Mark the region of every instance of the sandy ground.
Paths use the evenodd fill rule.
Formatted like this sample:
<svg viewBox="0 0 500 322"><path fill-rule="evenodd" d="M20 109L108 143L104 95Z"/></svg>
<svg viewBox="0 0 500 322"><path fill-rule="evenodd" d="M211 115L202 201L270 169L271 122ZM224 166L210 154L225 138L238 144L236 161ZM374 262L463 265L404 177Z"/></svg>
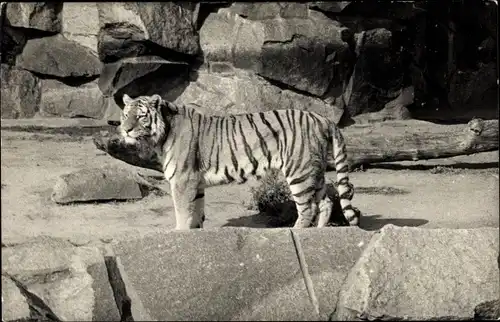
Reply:
<svg viewBox="0 0 500 322"><path fill-rule="evenodd" d="M78 244L84 244L90 241L126 238L131 234L144 234L161 229L172 229L175 223L171 198L151 195L137 202L115 202L100 204L57 205L50 200L50 194L58 176L86 167L97 167L112 165L136 170L147 175L159 175L159 173L130 166L107 155L96 149L88 135L49 134L38 134L4 128L1 132L1 220L2 244L20 243L31 237L45 235L67 238ZM389 223L402 226L469 228L499 225L499 172L498 165L499 155L497 151L468 156L417 162L403 162L382 165L350 174L357 191L353 202L363 213L362 229L378 229ZM254 210L249 210L250 187L259 183L252 182L242 185L229 185L209 188L206 192L207 216L205 227L237 226L256 227L266 227L266 221ZM334 173L328 173L329 178L334 178Z"/></svg>

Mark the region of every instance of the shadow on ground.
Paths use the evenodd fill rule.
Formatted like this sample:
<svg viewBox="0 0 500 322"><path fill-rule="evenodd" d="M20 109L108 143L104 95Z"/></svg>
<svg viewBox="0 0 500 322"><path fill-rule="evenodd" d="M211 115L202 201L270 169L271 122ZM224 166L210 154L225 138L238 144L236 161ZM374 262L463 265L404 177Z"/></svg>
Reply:
<svg viewBox="0 0 500 322"><path fill-rule="evenodd" d="M424 225L430 221L424 219L404 218L390 219L392 218L382 218L381 219L382 215L372 214L374 215L364 215L361 221L360 228L371 231L372 230L378 230L385 226L385 225L390 224L401 227L404 226L416 227Z"/></svg>
<svg viewBox="0 0 500 322"><path fill-rule="evenodd" d="M253 215L230 219L222 227L237 227L260 228L277 228L292 227L294 222L295 221L283 221L280 217L271 215L264 213L258 213ZM396 226L405 226L416 227L424 225L428 223L428 220L422 219L414 219L410 218L406 219L396 219L384 218L383 220L381 215L364 215L361 221L360 228L368 231L377 230L388 224L392 224ZM330 226L343 226L339 219L337 218L331 221Z"/></svg>
<svg viewBox="0 0 500 322"><path fill-rule="evenodd" d="M440 167L452 169L468 169L477 170L495 168L499 167L499 162L485 162L477 163L463 162L458 163L437 165L435 164L432 165L416 164L407 165L387 163L388 164L379 163L381 164L375 164L365 165L363 169L375 169L398 170L418 170L422 171L435 169L436 167Z"/></svg>

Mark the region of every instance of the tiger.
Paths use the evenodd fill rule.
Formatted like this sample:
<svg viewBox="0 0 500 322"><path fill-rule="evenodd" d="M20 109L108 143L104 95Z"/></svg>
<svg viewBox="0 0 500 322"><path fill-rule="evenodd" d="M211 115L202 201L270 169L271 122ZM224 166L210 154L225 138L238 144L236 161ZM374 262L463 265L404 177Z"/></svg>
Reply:
<svg viewBox="0 0 500 322"><path fill-rule="evenodd" d="M117 129L118 134L127 144L146 143L158 157L164 177L170 185L175 212L176 230L202 228L205 220L205 188L233 182L243 184L251 177L260 178L271 169L276 169L283 174L289 186L298 216L292 228L306 228L317 222L317 227L326 227L334 204L327 195L325 177L328 153L333 153L337 181L336 185L343 214L349 225L358 226L361 214L351 203L355 190L349 179L349 170L344 137L335 123L317 113L295 109L278 109L264 112L235 114L221 116L204 114L193 107L167 101L157 94L132 98L124 93L122 111Z"/></svg>

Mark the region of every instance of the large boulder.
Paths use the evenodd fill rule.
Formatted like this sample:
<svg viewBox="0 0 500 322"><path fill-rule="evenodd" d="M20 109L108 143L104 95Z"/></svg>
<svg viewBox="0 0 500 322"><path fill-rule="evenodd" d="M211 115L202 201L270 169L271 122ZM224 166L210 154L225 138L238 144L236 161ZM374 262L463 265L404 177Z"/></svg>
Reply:
<svg viewBox="0 0 500 322"><path fill-rule="evenodd" d="M206 62L225 62L242 69L250 70L284 87L290 87L320 97L324 96L330 88L341 87L346 76L346 68L353 56L348 46L354 36L349 30L321 13L307 9L304 4L284 5L260 3L258 4L235 4L228 8L222 8L208 16L200 30L200 41ZM253 20L243 18L238 14L251 16ZM275 13L264 11L268 7L273 9ZM269 19L270 14L279 16Z"/></svg>
<svg viewBox="0 0 500 322"><path fill-rule="evenodd" d="M97 119L101 119L106 111L107 105L106 99L102 94L97 84L97 81L95 81L78 86L70 86L54 79L45 79L41 81L41 98L39 115L44 116L73 117L85 117Z"/></svg>
<svg viewBox="0 0 500 322"><path fill-rule="evenodd" d="M499 230L494 228L464 229L424 229L386 225L371 241L350 272L342 287L333 320L351 320L359 317L365 320L382 319L401 320L470 320L474 318L474 310L477 305L492 300L498 299L500 288L499 272L497 262L499 242Z"/></svg>
<svg viewBox="0 0 500 322"><path fill-rule="evenodd" d="M106 266L100 250L92 246L75 247L66 240L44 236L33 239L26 243L9 247L2 247L2 270L19 283L22 289L15 285L11 285L11 279L6 280L12 293L16 293L16 288L22 292L15 297L20 300L15 302L9 301L1 306L8 304L8 308L1 308L5 312L9 312L11 317L25 317L26 304L40 308L42 302L47 307L61 320L102 321L116 321L120 319L109 280ZM3 295L4 277L2 273L2 293ZM48 318L44 316L40 316L44 320Z"/></svg>
<svg viewBox="0 0 500 322"><path fill-rule="evenodd" d="M186 63L168 61L156 56L143 56L141 57L126 58L114 63L106 64L99 79L99 87L105 96L114 96L116 102L119 106L123 106L122 97L125 92L132 97L143 95L147 95L158 94L169 100L174 100L184 89L187 86L189 77L189 65Z"/></svg>
<svg viewBox="0 0 500 322"><path fill-rule="evenodd" d="M66 2L63 4L62 15L62 28L61 32L65 37L67 39L75 42L92 50L93 53L97 53L99 26L99 13L97 7L97 3L87 2Z"/></svg>
<svg viewBox="0 0 500 322"><path fill-rule="evenodd" d="M11 119L14 118L29 118L35 115L39 108L41 96L41 89L40 80L28 71L13 67L6 64L1 64L1 87L0 85L1 95L0 105L1 113L1 118Z"/></svg>
<svg viewBox="0 0 500 322"><path fill-rule="evenodd" d="M59 204L64 204L76 202L103 201L116 200L134 200L141 199L146 195L147 189L140 183L137 175L129 171L112 167L106 167L102 168L95 168L83 169L60 176L54 187L51 197L53 201Z"/></svg>
<svg viewBox="0 0 500 322"><path fill-rule="evenodd" d="M61 14L63 3L53 2L8 2L6 10L6 24L13 27L33 29L44 32L57 33L61 31Z"/></svg>
<svg viewBox="0 0 500 322"><path fill-rule="evenodd" d="M196 80L191 82L187 88L176 98L175 103L190 105L207 114L220 115L267 111L275 109L297 109L316 112L325 116L337 123L343 115L343 110L318 98L300 94L294 91L280 88L271 84L261 77L251 72L235 69L231 66L218 64L215 70L220 71L224 69L225 73L204 71L198 71Z"/></svg>
<svg viewBox="0 0 500 322"><path fill-rule="evenodd" d="M198 36L195 25L197 18L197 4L188 2L182 3L164 2L146 3L132 2L126 3L112 2L106 3L98 3L100 28L98 49L101 62L110 63L126 57L135 57L148 54L158 55L168 59L172 56L179 57L175 54L197 55L200 50Z"/></svg>
<svg viewBox="0 0 500 322"><path fill-rule="evenodd" d="M49 37L37 38L28 40L21 55L17 59L17 65L22 68L36 73L45 75L48 77L54 77L65 78L70 77L74 78L78 77L95 78L100 74L101 64L98 58L93 54L91 50L85 47L67 39L61 35L57 35Z"/></svg>

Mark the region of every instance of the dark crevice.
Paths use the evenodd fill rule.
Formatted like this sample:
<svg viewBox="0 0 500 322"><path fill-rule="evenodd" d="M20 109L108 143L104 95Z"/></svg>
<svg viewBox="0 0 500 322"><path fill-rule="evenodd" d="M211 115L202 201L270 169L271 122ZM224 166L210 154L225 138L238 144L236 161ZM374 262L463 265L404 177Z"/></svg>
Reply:
<svg viewBox="0 0 500 322"><path fill-rule="evenodd" d="M272 79L268 77L264 76L259 73L258 75L264 79L272 85L276 86L282 90L287 90L312 98L322 100L321 97L316 96L310 93L296 88L290 85L284 83L277 80Z"/></svg>
<svg viewBox="0 0 500 322"><path fill-rule="evenodd" d="M51 79L56 80L65 84L66 85L73 87L78 87L91 82L99 78L100 76L101 75L83 76L74 76L62 77L58 76L39 73L31 70L25 69L23 69L31 73L39 79L42 80L49 80Z"/></svg>
<svg viewBox="0 0 500 322"><path fill-rule="evenodd" d="M200 2L199 4L200 6L198 16L195 27L197 31L199 31L203 25L206 19L211 13L215 13L221 8L226 8L231 6L233 4L230 2Z"/></svg>
<svg viewBox="0 0 500 322"><path fill-rule="evenodd" d="M28 290L26 286L14 277L9 274L5 272L2 272L2 275L8 278L13 281L27 301L30 311L30 318L36 321L41 321L39 320L48 321L62 321L40 297L33 293Z"/></svg>
<svg viewBox="0 0 500 322"><path fill-rule="evenodd" d="M132 302L130 298L127 294L126 286L121 275L121 273L118 267L117 258L114 256L104 256L105 263L107 270L110 285L112 289L117 307L120 314L120 321L134 321L132 314Z"/></svg>
<svg viewBox="0 0 500 322"><path fill-rule="evenodd" d="M320 315L318 300L315 293L314 289L314 285L310 275L304 253L299 238L294 234L293 230L290 230L291 236L293 243L297 256L299 264L302 274L306 289L310 299L311 303L316 314Z"/></svg>

